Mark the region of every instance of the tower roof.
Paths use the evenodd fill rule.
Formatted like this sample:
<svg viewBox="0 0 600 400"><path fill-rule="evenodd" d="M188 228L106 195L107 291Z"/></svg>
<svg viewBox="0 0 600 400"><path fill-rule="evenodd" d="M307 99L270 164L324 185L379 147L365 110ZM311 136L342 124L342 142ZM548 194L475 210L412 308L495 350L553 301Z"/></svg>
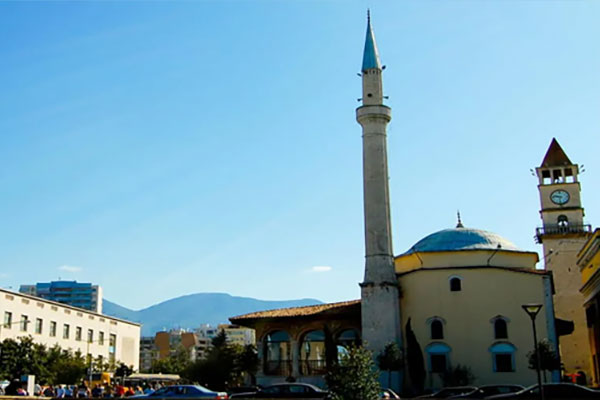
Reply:
<svg viewBox="0 0 600 400"><path fill-rule="evenodd" d="M370 13L368 11L368 20L366 36L363 58L362 71L365 71L369 69L381 69L381 63L380 63L378 51L374 35L371 24Z"/></svg>
<svg viewBox="0 0 600 400"><path fill-rule="evenodd" d="M542 162L541 167L553 167L558 166L573 165L573 164L555 138L553 138L549 148Z"/></svg>

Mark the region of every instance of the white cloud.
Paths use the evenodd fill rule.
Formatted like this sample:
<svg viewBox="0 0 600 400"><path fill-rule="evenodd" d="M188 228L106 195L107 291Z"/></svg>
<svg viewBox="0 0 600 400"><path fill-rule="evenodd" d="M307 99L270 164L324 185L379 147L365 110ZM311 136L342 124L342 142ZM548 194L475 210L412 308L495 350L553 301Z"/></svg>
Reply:
<svg viewBox="0 0 600 400"><path fill-rule="evenodd" d="M328 272L332 270L332 267L330 266L314 266L310 268L312 272L317 272L319 273L324 272Z"/></svg>
<svg viewBox="0 0 600 400"><path fill-rule="evenodd" d="M59 269L59 270L67 272L76 273L82 271L82 268L80 267L74 266L64 265L57 268Z"/></svg>

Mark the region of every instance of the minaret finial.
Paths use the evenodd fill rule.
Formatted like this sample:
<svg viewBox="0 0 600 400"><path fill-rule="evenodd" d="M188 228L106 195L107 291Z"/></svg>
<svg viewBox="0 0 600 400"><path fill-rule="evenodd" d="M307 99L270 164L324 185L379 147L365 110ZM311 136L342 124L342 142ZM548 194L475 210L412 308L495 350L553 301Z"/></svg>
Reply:
<svg viewBox="0 0 600 400"><path fill-rule="evenodd" d="M371 69L381 69L381 65L377 48L371 24L371 20L370 9L367 9L367 17L368 21L363 59L362 72Z"/></svg>
<svg viewBox="0 0 600 400"><path fill-rule="evenodd" d="M464 226L461 219L461 215L459 210L457 210L457 223L456 228L464 228Z"/></svg>

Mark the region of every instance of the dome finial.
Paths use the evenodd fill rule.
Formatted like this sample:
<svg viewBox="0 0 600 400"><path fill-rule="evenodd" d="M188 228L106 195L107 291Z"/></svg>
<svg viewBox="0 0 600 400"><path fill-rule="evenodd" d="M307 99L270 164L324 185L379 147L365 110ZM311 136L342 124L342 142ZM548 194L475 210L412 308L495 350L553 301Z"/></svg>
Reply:
<svg viewBox="0 0 600 400"><path fill-rule="evenodd" d="M457 210L457 223L456 228L464 228L464 226L461 219L461 215L459 210Z"/></svg>

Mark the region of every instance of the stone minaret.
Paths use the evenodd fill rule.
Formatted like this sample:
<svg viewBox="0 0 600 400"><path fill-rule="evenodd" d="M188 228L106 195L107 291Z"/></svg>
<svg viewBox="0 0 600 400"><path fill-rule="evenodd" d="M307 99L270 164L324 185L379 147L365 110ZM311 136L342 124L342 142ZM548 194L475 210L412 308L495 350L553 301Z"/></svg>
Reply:
<svg viewBox="0 0 600 400"><path fill-rule="evenodd" d="M391 119L391 109L383 104L382 69L369 16L361 75L363 91L362 104L356 111L357 119L363 130L363 166L366 263L364 280L361 284L362 317L362 336L369 349L373 351L375 356L390 342L396 342L402 349L398 283L395 272L392 243L386 141L386 128Z"/></svg>

